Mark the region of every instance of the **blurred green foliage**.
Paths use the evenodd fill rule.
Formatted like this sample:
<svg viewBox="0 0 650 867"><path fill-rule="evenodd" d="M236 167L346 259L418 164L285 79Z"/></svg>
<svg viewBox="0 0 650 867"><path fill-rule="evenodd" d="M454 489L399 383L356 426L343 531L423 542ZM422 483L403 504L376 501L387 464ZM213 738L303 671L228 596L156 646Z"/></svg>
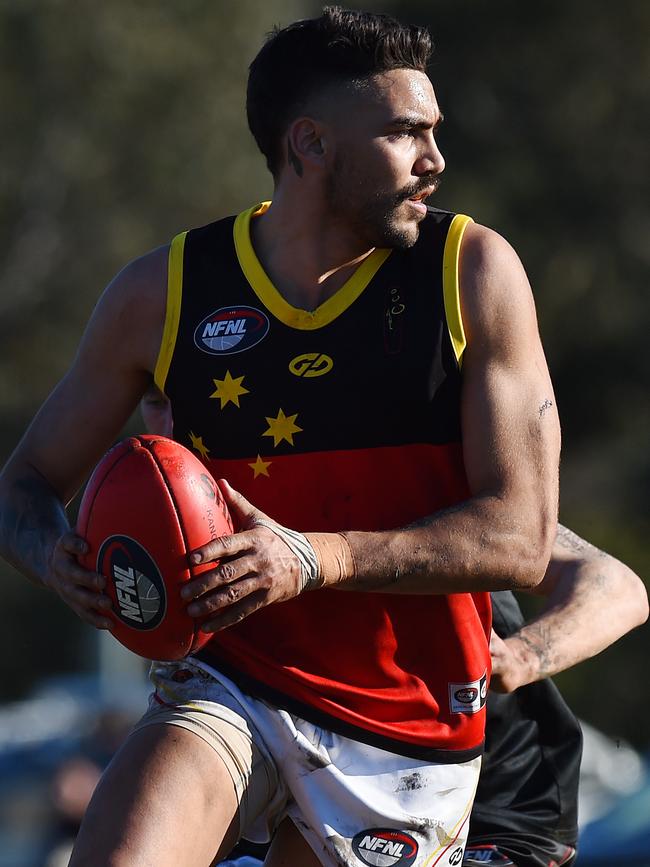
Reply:
<svg viewBox="0 0 650 867"><path fill-rule="evenodd" d="M397 4L379 0L371 7L430 27L437 46L431 74L446 118L439 139L448 164L438 201L440 206L468 213L508 236L522 257L535 289L541 326L563 420L564 440L561 514L563 522L629 563L642 576L650 575L650 487L647 329L650 217L648 181L648 84L650 80L650 5L643 0L574 0L527 4L510 0L411 0ZM127 260L167 240L179 230L235 211L270 194L271 182L245 125L244 100L247 66L271 25L318 13L318 4L297 0L108 0L0 0L0 96L3 130L0 146L0 458L8 455L40 402L65 370L100 289ZM0 698L16 698L44 673L92 665L88 632L46 593L33 589L6 566L0 565L3 588L0 639ZM647 748L650 736L642 724L650 640L644 627L605 654L559 678L563 690L580 715L608 731Z"/></svg>

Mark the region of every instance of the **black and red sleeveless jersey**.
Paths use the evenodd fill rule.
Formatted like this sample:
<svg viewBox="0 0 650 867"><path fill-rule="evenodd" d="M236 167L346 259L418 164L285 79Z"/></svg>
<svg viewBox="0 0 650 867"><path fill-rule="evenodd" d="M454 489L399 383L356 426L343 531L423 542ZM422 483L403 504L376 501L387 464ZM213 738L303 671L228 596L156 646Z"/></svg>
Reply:
<svg viewBox="0 0 650 867"><path fill-rule="evenodd" d="M155 378L172 403L175 439L197 452L215 477L226 477L245 497L280 523L300 531L383 530L401 526L468 498L460 434L460 358L465 345L458 299L457 256L468 217L432 209L421 225L418 242L409 250L374 250L341 289L311 313L291 306L272 284L256 256L250 240L250 221L268 208L264 205L178 236L171 245L166 323ZM319 590L261 610L217 635L199 655L250 692L339 732L408 756L456 762L478 755L482 749L489 656L489 594L405 595Z"/></svg>

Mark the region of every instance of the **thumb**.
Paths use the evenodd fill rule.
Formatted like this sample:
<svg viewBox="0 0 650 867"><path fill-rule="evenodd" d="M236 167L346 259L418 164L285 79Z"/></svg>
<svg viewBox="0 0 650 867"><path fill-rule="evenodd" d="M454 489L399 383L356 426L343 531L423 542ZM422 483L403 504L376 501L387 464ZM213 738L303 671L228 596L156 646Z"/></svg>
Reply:
<svg viewBox="0 0 650 867"><path fill-rule="evenodd" d="M490 653L494 654L498 652L503 649L504 643L503 641L492 628L491 632L489 644Z"/></svg>
<svg viewBox="0 0 650 867"><path fill-rule="evenodd" d="M235 524L238 529L247 529L255 523L255 521L261 518L269 520L268 516L252 504L240 493L230 486L226 479L218 479L218 485Z"/></svg>

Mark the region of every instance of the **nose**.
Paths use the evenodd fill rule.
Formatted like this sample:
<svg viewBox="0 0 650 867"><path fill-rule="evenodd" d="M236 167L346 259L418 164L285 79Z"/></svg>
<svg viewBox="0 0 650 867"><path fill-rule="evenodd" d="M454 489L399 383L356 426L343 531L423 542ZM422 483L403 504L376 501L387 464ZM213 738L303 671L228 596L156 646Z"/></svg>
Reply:
<svg viewBox="0 0 650 867"><path fill-rule="evenodd" d="M413 173L417 176L421 176L429 174L438 175L444 171L445 165L445 161L436 141L434 134L431 130L423 138L421 149L413 168Z"/></svg>

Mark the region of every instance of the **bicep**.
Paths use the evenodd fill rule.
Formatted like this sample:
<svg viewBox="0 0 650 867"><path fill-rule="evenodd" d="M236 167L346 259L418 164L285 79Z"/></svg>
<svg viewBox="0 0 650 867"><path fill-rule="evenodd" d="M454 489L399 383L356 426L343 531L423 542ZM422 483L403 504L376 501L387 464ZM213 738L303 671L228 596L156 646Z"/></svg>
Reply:
<svg viewBox="0 0 650 867"><path fill-rule="evenodd" d="M475 227L464 246L461 256L461 299L467 343L463 361L462 422L465 466L472 494L492 493L500 497L513 497L527 509L538 507L554 511L557 507L557 481L559 454L559 426L552 386L539 336L532 294L523 268L512 248L500 237L480 227Z"/></svg>
<svg viewBox="0 0 650 867"><path fill-rule="evenodd" d="M124 377L107 362L102 368L73 366L57 386L38 412L18 447L7 469L18 471L21 464L27 464L46 479L65 503L71 498L101 455L114 441L137 402L138 396L146 386L146 377Z"/></svg>

